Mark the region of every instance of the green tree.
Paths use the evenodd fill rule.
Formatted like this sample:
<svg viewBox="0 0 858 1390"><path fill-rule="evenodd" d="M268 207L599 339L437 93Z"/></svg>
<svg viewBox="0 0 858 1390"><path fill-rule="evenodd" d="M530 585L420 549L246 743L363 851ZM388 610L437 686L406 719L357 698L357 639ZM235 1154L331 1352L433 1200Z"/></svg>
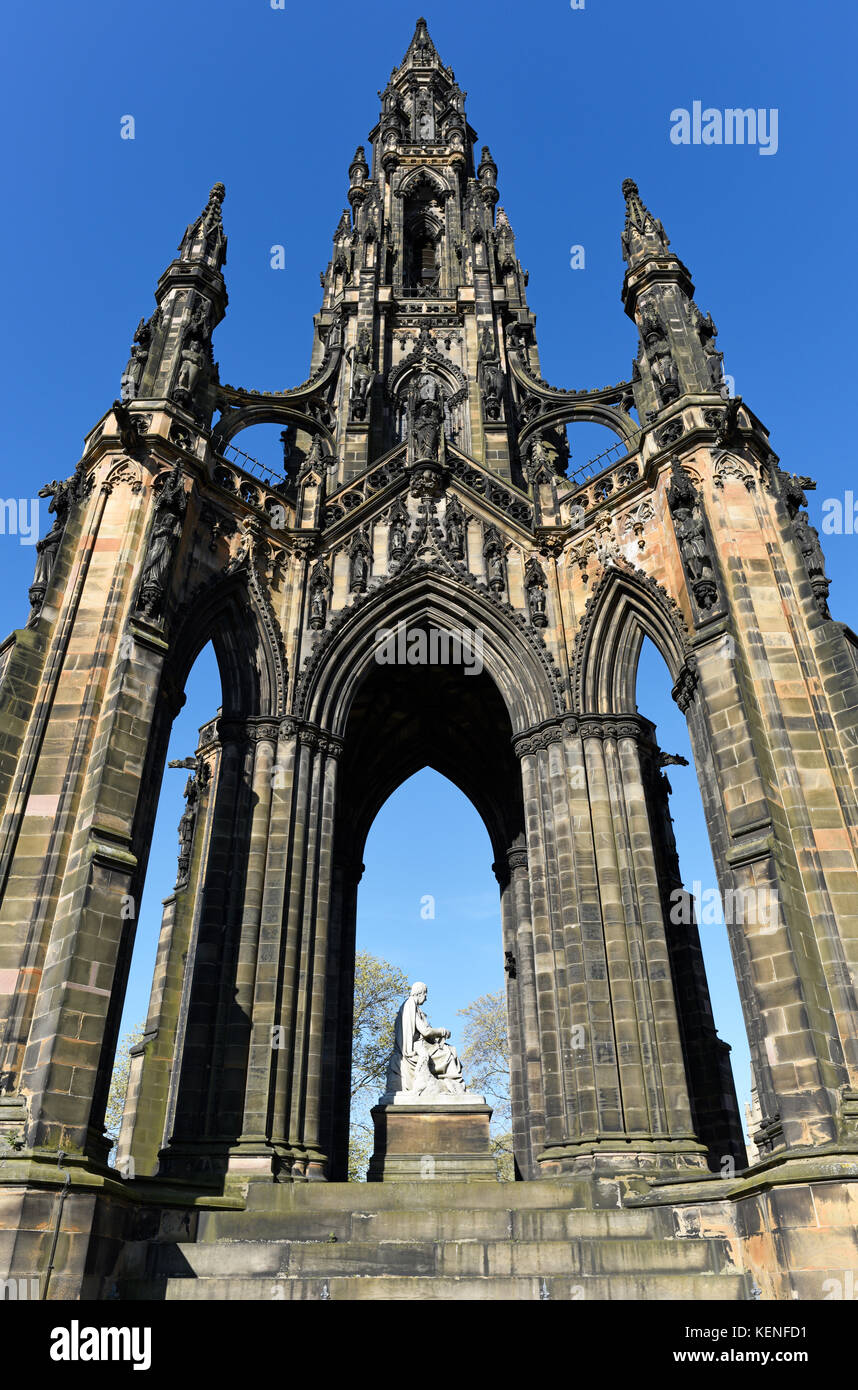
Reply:
<svg viewBox="0 0 858 1390"><path fill-rule="evenodd" d="M105 1116L105 1132L112 1142L112 1147L109 1161L113 1162L124 1111L131 1059L130 1052L132 1047L142 1039L145 1024L139 1023L121 1037L116 1051Z"/></svg>
<svg viewBox="0 0 858 1390"><path fill-rule="evenodd" d="M511 1122L509 1048L505 994L501 990L481 996L458 1012L465 1019L461 1060L467 1089L484 1095L493 1108L492 1123L492 1144L500 1181L513 1181L514 1175Z"/></svg>
<svg viewBox="0 0 858 1390"><path fill-rule="evenodd" d="M395 1020L400 1005L409 992L410 982L403 972L388 962L367 952L357 952L355 966L354 1016L351 1092L351 1112L348 1177L351 1182L365 1179L367 1164L373 1149L374 1137L370 1111L384 1087L388 1059L394 1045Z"/></svg>

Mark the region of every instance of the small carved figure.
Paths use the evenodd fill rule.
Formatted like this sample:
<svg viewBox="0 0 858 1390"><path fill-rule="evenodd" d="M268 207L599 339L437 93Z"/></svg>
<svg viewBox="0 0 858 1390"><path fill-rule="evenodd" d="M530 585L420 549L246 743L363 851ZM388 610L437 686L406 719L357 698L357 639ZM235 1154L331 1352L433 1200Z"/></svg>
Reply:
<svg viewBox="0 0 858 1390"><path fill-rule="evenodd" d="M358 545L352 550L350 569L350 591L362 593L366 591L369 575L369 563L366 548L362 545Z"/></svg>
<svg viewBox="0 0 858 1390"><path fill-rule="evenodd" d="M461 559L464 552L464 519L458 507L452 503L447 506L445 518L447 545L450 552L454 558Z"/></svg>
<svg viewBox="0 0 858 1390"><path fill-rule="evenodd" d="M651 363L652 377L662 406L677 398L679 391L677 366L671 355L667 352L662 352L652 358Z"/></svg>
<svg viewBox="0 0 858 1390"><path fill-rule="evenodd" d="M121 400L125 404L138 396L151 345L155 315L148 322L142 317L135 332L129 360L121 379Z"/></svg>
<svg viewBox="0 0 858 1390"><path fill-rule="evenodd" d="M501 397L503 386L503 375L498 354L494 344L493 336L490 328L486 327L484 331L481 346L478 371L484 406L487 418L494 420L499 418L501 410Z"/></svg>
<svg viewBox="0 0 858 1390"><path fill-rule="evenodd" d="M703 350L706 357L707 368L713 389L720 391L723 380L723 353L717 351L713 337L709 337L703 343Z"/></svg>
<svg viewBox="0 0 858 1390"><path fill-rule="evenodd" d="M80 498L84 489L82 470L78 467L74 474L67 480L53 480L38 491L39 498L51 497L48 512L54 514L54 522L48 534L36 543L36 565L33 579L28 595L31 606L31 612L28 619L28 626L32 626L38 617L42 607L72 504Z"/></svg>
<svg viewBox="0 0 858 1390"><path fill-rule="evenodd" d="M311 601L310 626L316 630L321 630L325 626L327 611L327 598L324 590L321 586L317 586L312 590Z"/></svg>
<svg viewBox="0 0 858 1390"><path fill-rule="evenodd" d="M374 375L371 365L371 335L365 327L360 333L354 360L352 398L352 412L355 419L362 420L366 417L368 399Z"/></svg>

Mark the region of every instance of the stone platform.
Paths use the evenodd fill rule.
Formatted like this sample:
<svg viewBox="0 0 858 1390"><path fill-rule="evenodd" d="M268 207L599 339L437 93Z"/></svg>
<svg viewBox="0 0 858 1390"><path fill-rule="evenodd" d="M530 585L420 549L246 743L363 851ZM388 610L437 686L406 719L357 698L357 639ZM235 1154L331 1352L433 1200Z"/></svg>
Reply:
<svg viewBox="0 0 858 1390"><path fill-rule="evenodd" d="M372 1109L375 1132L375 1150L370 1160L367 1176L369 1182L412 1182L419 1180L497 1181L496 1163L491 1150L490 1125L492 1110L480 1096L456 1095L433 1101L409 1100L406 1092Z"/></svg>

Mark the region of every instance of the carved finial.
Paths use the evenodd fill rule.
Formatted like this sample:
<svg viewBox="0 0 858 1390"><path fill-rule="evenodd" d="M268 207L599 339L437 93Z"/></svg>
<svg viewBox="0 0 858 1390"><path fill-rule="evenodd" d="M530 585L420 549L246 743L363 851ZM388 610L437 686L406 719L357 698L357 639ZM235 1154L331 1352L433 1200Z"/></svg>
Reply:
<svg viewBox="0 0 858 1390"><path fill-rule="evenodd" d="M428 33L427 23L424 17L420 17L417 22L414 35L407 51L403 66L409 61L417 66L430 66L434 60L440 61L437 52Z"/></svg>
<svg viewBox="0 0 858 1390"><path fill-rule="evenodd" d="M220 182L214 184L210 192L206 206L194 222L187 228L179 248L182 260L205 261L217 269L224 263L226 252L226 238L224 234L221 209L225 194L225 185Z"/></svg>
<svg viewBox="0 0 858 1390"><path fill-rule="evenodd" d="M653 216L641 200L637 184L634 180L628 178L623 181L622 190L626 205L626 214L622 240L624 258L629 262L639 246L635 244L640 239L655 238L663 249L670 244L661 222Z"/></svg>

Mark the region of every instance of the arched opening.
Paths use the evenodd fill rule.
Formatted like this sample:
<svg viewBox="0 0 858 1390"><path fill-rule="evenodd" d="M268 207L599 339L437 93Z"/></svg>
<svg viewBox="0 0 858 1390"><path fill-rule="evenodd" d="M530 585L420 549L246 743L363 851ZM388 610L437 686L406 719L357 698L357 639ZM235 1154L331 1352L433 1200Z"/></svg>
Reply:
<svg viewBox="0 0 858 1390"><path fill-rule="evenodd" d="M294 477L299 461L296 426L277 422L252 425L222 446L221 455L228 463L234 463L252 476L268 483ZM310 449L307 443L305 454Z"/></svg>
<svg viewBox="0 0 858 1390"><path fill-rule="evenodd" d="M404 244L403 286L415 293L431 291L438 288L441 279L444 224L443 191L428 176L423 175L410 184L403 208Z"/></svg>
<svg viewBox="0 0 858 1390"><path fill-rule="evenodd" d="M155 810L144 883L136 905L136 928L108 1105L108 1131L117 1139L125 1104L129 1076L146 1031L160 940L175 918L176 906L187 895L195 840L199 829L199 773L195 764L202 734L218 716L222 702L220 675L213 645L209 641L196 658L184 686L184 703L173 721L169 737L165 768Z"/></svg>
<svg viewBox="0 0 858 1390"><path fill-rule="evenodd" d="M131 1056L126 1104L117 1155L119 1167L132 1157L137 1174L172 1172L215 1178L223 1170L229 1138L240 1133L251 1011L238 983L238 961L244 917L257 909L261 894L257 818L270 799L274 736L265 718L282 711L284 682L283 655L267 635L258 599L243 577L235 575L199 590L174 617L141 779L132 843L138 866L131 890L134 902L141 902L150 849L159 847L156 819L169 839L179 825L178 863L159 924L152 924L142 939L142 959L151 958L153 932L159 933L144 1037ZM112 1068L133 932L128 932L128 947L118 966L115 1020L109 1024L101 1069L105 1101ZM146 986L136 980L124 1017L129 1026L139 1021L133 1012ZM172 778L186 794L178 819ZM183 768L167 770L161 809L158 803L167 764L178 759ZM147 913L157 909L157 897L147 895Z"/></svg>
<svg viewBox="0 0 858 1390"><path fill-rule="evenodd" d="M358 962L352 1076L349 1177L363 1178L372 1143L371 1107L384 1089L384 1077L366 1078L390 1040L383 1023L398 1008L414 980L426 981L429 991L426 1013L434 1025L450 1029L460 1057L474 1030L471 1019L459 1012L489 996L492 1020L506 1032L505 982L498 886L492 870L492 847L485 826L471 803L448 779L425 767L400 785L377 814L367 839L357 907L356 958ZM505 1083L497 1077L498 1092L489 1100L498 1107L492 1129L499 1139L508 1126L497 1098ZM481 1077L484 1048L478 1045L473 1061ZM374 989L376 1009L372 1015L367 1005L367 994ZM465 1084L472 1090L474 1080L464 1059Z"/></svg>
<svg viewBox="0 0 858 1390"><path fill-rule="evenodd" d="M731 1072L741 1117L746 1116L750 1100L750 1056L738 990L686 718L671 697L671 674L653 639L644 636L637 664L636 695L638 711L655 725L659 753L659 779L667 816L660 835L665 875L675 882L669 917L673 943L685 954L682 962L674 950L678 976L676 983L680 1003L694 995L695 952L698 941L703 969L703 991L697 990L696 1016L680 1007L680 1023L685 1033L686 1055L694 1056L695 1048L714 1027L720 1040L730 1049L729 1060L722 1047L716 1048L723 1066ZM700 1092L717 1083L717 1074L710 1061L709 1071L698 1065L699 1078L691 1087L693 1102L701 1109ZM711 1001L711 1017L708 1017L707 999ZM685 894L691 894L693 905L688 903Z"/></svg>
<svg viewBox="0 0 858 1390"><path fill-rule="evenodd" d="M570 478L581 479L596 475L616 462L628 452L628 445L607 426L597 422L584 420L566 422L565 430L568 447L568 458L567 473Z"/></svg>
<svg viewBox="0 0 858 1390"><path fill-rule="evenodd" d="M583 713L614 719L633 716L638 724L632 757L641 785L639 793L630 782L624 804L628 816L645 809L640 851L654 870L658 905L667 956L693 1131L707 1147L709 1166L718 1169L725 1158L736 1164L744 1163L745 1149L727 1045L716 1033L694 899L681 877L669 797L668 758L692 742L697 779L698 810L705 809L707 833L699 842L717 845L719 807L711 785L702 777L710 754L708 725L700 696L697 664L681 614L651 577L619 562L605 570L577 639L575 707ZM649 655L640 668L641 651L648 638L656 654L655 678ZM711 875L713 895L717 892L712 873L700 866L700 882ZM673 686L664 687L664 665ZM652 691L662 691L661 700L653 700ZM662 713L660 729L651 721ZM713 933L708 918L702 929Z"/></svg>
<svg viewBox="0 0 858 1390"><path fill-rule="evenodd" d="M512 747L510 717L496 685L472 653L463 660L446 663L434 660L371 665L354 695L345 728L334 842L332 906L327 984L329 1020L323 1084L323 1127L332 1134L331 1178L344 1181L348 1172L354 980L358 892L370 829L386 802L405 804L417 783L435 788L434 795L413 819L411 833L421 841L421 861L436 879L444 879L445 836L434 831L432 806L444 777L472 804L466 815L473 844L482 844L481 856L495 866L502 896L508 889L507 853L524 834L520 771ZM444 950L424 947L427 974L435 964L438 974L430 980L433 1008L462 1007L472 999L458 999L462 975L454 957L446 960ZM501 989L505 941L499 930L494 935L494 950L483 935L479 954L484 966L493 957L481 994ZM426 888L417 907L419 923L431 933L434 919L419 917L420 908L436 912L445 893ZM400 949L395 963L406 974L418 979L419 962ZM408 634L423 633L427 657L432 654L432 624L409 624ZM511 1053L516 1050L515 1019L509 1016ZM457 1019L439 1018L439 1025L455 1031ZM484 911L489 909L483 882L478 890Z"/></svg>
<svg viewBox="0 0 858 1390"><path fill-rule="evenodd" d="M406 287L416 289L438 286L440 271L439 242L432 230L425 222L421 221L409 228L406 264Z"/></svg>

